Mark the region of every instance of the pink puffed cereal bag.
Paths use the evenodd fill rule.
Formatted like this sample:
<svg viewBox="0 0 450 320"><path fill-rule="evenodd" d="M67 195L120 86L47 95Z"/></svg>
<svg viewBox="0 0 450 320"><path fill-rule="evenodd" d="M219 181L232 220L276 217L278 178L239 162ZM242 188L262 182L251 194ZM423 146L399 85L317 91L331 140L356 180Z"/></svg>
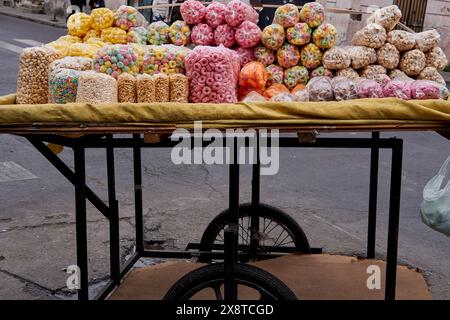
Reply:
<svg viewBox="0 0 450 320"><path fill-rule="evenodd" d="M225 13L225 19L228 25L235 27L239 26L242 22L247 21L254 22L252 23L257 23L258 17L258 13L249 5L238 0L231 0L227 5Z"/></svg>
<svg viewBox="0 0 450 320"><path fill-rule="evenodd" d="M359 82L359 98L382 98L384 97L382 88L381 87L379 83L374 80L370 80L366 79Z"/></svg>
<svg viewBox="0 0 450 320"><path fill-rule="evenodd" d="M237 85L239 73L239 66L240 64L238 55L233 51L222 46L217 47L201 46L196 46L187 56L185 60L186 70L187 76L189 80L189 101L195 103L233 103L237 102Z"/></svg>
<svg viewBox="0 0 450 320"><path fill-rule="evenodd" d="M425 100L428 99L446 99L449 93L446 87L437 83L433 81L425 80L415 80L411 85L411 95L413 99Z"/></svg>
<svg viewBox="0 0 450 320"><path fill-rule="evenodd" d="M235 43L235 33L234 28L226 24L217 27L214 32L214 37L215 43L217 46L222 45L228 48L234 45Z"/></svg>
<svg viewBox="0 0 450 320"><path fill-rule="evenodd" d="M210 27L214 28L218 27L218 26L226 23L225 18L225 12L227 8L228 7L224 4L219 2L213 2L207 6L205 14L205 21Z"/></svg>
<svg viewBox="0 0 450 320"><path fill-rule="evenodd" d="M236 30L235 35L235 39L237 43L241 46L246 48L250 48L256 46L260 42L261 38L261 31L259 27L255 23L248 21L244 21Z"/></svg>
<svg viewBox="0 0 450 320"><path fill-rule="evenodd" d="M411 99L411 84L405 81L401 80L393 80L388 83L388 85L387 83L383 89L383 93L384 97L394 97L402 99L407 100Z"/></svg>
<svg viewBox="0 0 450 320"><path fill-rule="evenodd" d="M198 1L192 0L188 0L184 2L183 2L180 8L180 10L183 20L188 24L193 25L201 23L205 17L206 9L202 3Z"/></svg>
<svg viewBox="0 0 450 320"><path fill-rule="evenodd" d="M214 33L212 28L207 24L202 23L197 25L193 27L191 35L191 39L194 44L199 45L210 45L214 43Z"/></svg>
<svg viewBox="0 0 450 320"><path fill-rule="evenodd" d="M239 47L235 49L236 53L239 55L240 61L240 66L241 68L248 63L255 60L255 58L253 50L249 48L247 48Z"/></svg>

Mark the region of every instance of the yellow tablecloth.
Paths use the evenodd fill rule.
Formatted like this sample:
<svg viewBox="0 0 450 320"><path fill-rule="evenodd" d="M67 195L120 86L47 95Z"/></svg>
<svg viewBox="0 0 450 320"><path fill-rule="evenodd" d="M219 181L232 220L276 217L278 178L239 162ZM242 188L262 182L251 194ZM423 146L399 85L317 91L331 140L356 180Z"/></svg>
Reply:
<svg viewBox="0 0 450 320"><path fill-rule="evenodd" d="M177 127L192 127L194 121L202 121L204 128L248 127L256 125L270 127L304 125L326 125L349 124L357 125L402 124L412 123L416 124L437 124L450 126L450 102L438 100L417 100L405 101L393 98L375 99L364 99L336 102L285 103L281 102L222 104L193 104L171 103L138 104L122 103L98 104L73 104L59 105L55 104L23 105L15 104L15 94L0 97L0 125L20 125L38 123L80 123L99 124L103 123L127 125L141 125Z"/></svg>

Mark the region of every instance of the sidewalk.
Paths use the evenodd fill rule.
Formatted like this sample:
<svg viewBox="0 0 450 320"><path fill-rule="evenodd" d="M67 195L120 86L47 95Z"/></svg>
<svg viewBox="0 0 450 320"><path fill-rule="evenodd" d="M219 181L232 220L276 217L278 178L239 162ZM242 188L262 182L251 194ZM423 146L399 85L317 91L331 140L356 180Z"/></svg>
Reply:
<svg viewBox="0 0 450 320"><path fill-rule="evenodd" d="M13 8L5 6L0 6L0 15L5 15L22 19L34 22L51 26L59 28L66 28L66 21L59 18L57 21L51 21L51 17L45 14L41 14L25 12L25 10L20 8Z"/></svg>

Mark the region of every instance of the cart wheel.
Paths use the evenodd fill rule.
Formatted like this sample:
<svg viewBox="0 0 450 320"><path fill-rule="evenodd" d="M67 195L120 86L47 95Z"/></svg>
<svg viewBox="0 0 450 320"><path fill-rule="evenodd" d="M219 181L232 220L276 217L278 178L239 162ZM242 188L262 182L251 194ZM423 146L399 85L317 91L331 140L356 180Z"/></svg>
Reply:
<svg viewBox="0 0 450 320"><path fill-rule="evenodd" d="M223 290L225 272L223 263L216 263L218 264L208 265L195 270L187 274L177 281L168 291L163 299L176 301L183 300L188 300L192 298L200 298L205 299L200 292L208 294L214 293L216 300L223 300L224 295ZM254 299L265 300L297 300L296 296L286 285L273 275L261 269L254 266L236 263L235 266L235 273L234 278L238 286L238 295L244 291L248 294L255 297Z"/></svg>
<svg viewBox="0 0 450 320"><path fill-rule="evenodd" d="M293 252L310 253L311 249L307 238L302 229L295 220L286 213L274 207L264 204L259 204L255 214L259 219L259 231L252 232L251 227L252 208L250 203L240 205L239 214L239 251L249 254L250 259L255 260L257 257L253 255L250 247L252 235L258 239L256 254L261 253L267 254L277 252ZM206 251L210 252L217 248L223 247L224 241L224 231L231 222L231 218L229 209L223 211L211 221L203 234L200 244L200 251ZM204 257L200 256L199 262L211 262Z"/></svg>

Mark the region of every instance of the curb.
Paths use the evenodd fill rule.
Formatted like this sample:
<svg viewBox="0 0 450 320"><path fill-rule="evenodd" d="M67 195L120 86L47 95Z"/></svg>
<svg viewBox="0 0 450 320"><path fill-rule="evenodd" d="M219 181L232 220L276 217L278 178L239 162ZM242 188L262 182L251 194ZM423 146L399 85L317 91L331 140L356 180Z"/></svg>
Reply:
<svg viewBox="0 0 450 320"><path fill-rule="evenodd" d="M66 25L64 23L60 22L55 22L37 18L22 15L18 13L7 12L0 9L0 15L4 15L21 19L46 25L58 28L65 29L66 29Z"/></svg>

